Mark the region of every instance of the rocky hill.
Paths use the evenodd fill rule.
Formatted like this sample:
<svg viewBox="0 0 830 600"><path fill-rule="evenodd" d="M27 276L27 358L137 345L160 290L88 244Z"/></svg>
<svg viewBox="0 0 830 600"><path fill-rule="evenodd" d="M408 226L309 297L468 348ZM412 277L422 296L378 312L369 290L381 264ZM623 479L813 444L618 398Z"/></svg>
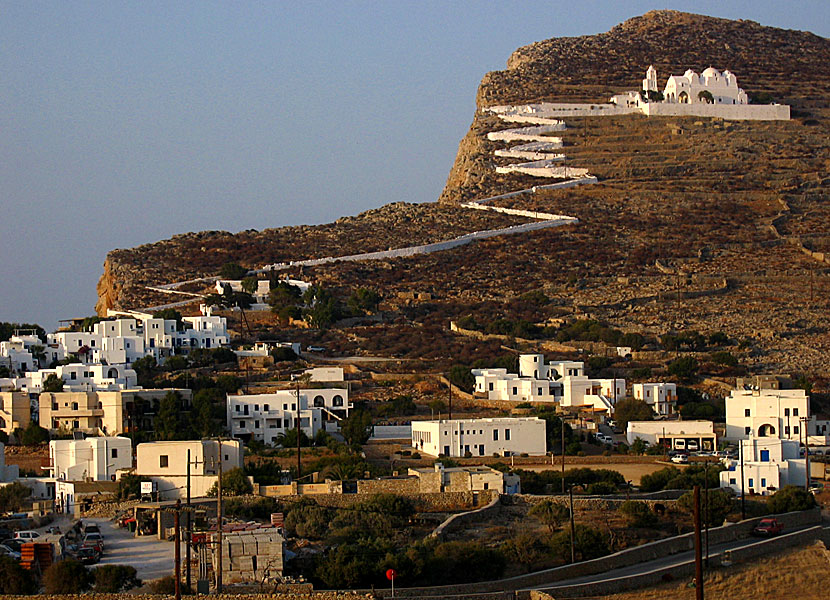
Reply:
<svg viewBox="0 0 830 600"><path fill-rule="evenodd" d="M487 133L508 127L483 107L545 101L605 102L614 93L639 87L646 66L655 64L661 87L669 74L713 66L735 72L740 86L753 96L762 94L794 107L791 122L726 122L716 119L625 116L565 118L564 149L570 166L586 168L600 180L593 185L523 194L493 202L501 207L576 216L580 224L488 240L434 254L371 262L336 263L293 270L292 274L346 290L366 285L378 288L386 299L429 290L432 301L394 313L383 325L357 326L329 341L329 347L351 352L361 349L403 357L459 361L459 352L484 353L484 344L461 341L447 330L448 320L470 317L482 324L518 320L541 323L590 315L623 330L656 337L668 331L722 331L740 344L740 361L751 370L776 369L820 373L830 367L830 303L823 291L830 282L830 119L830 41L811 34L670 11L655 11L629 20L604 34L547 40L516 50L503 70L485 75L477 96L478 107L438 203L413 206L395 204L322 226L282 228L260 231L195 233L107 255L97 309L143 307L171 299L146 287L214 274L228 260L253 268L268 263L401 247L448 239L468 232L514 225L528 219L459 207L459 203L532 187L540 181L530 175L496 173L495 167L507 161L493 155L504 143L487 140ZM527 292L541 292L545 302L522 302Z"/></svg>

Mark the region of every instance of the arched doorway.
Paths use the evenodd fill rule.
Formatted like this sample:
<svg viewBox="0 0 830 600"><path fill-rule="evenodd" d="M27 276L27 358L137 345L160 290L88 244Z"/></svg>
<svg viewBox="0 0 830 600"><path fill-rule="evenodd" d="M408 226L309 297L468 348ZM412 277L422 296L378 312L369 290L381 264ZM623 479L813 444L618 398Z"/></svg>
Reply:
<svg viewBox="0 0 830 600"><path fill-rule="evenodd" d="M689 102L689 97L687 92L683 91L678 96L678 101L679 103L688 104Z"/></svg>
<svg viewBox="0 0 830 600"><path fill-rule="evenodd" d="M758 437L769 437L775 435L775 427L770 424L764 424L759 428L758 433Z"/></svg>

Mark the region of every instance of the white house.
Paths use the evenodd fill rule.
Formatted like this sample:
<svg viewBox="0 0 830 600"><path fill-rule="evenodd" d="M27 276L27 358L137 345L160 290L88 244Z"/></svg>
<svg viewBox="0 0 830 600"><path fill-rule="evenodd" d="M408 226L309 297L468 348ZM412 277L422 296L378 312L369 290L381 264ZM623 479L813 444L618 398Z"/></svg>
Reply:
<svg viewBox="0 0 830 600"><path fill-rule="evenodd" d="M186 497L188 465L188 455L190 460L190 475L191 497L204 497L217 480L219 467L220 447L223 473L243 466L244 446L237 440L209 440L161 441L138 444L136 448L136 465L135 474L143 479L157 482L160 499L173 499Z"/></svg>
<svg viewBox="0 0 830 600"><path fill-rule="evenodd" d="M30 393L42 393L44 383L50 375L54 375L63 381L65 391L107 391L131 389L139 389L136 372L123 364L114 365L74 363L64 365L60 365L53 369L42 369L28 373L25 378L18 379L18 384L21 389Z"/></svg>
<svg viewBox="0 0 830 600"><path fill-rule="evenodd" d="M769 437L798 441L803 434L803 419L810 419L809 398L804 390L799 389L785 390L766 389L756 390L743 390L736 389L725 399L726 407L726 438L732 440Z"/></svg>
<svg viewBox="0 0 830 600"><path fill-rule="evenodd" d="M748 99L746 93L738 87L736 77L730 71L726 70L722 73L712 67L708 67L699 75L694 71L689 69L681 76L670 75L663 93L664 102L671 103L689 104L693 103L743 105L748 104Z"/></svg>
<svg viewBox="0 0 830 600"><path fill-rule="evenodd" d="M19 477L19 467L16 465L6 465L5 460L5 445L0 441L0 484L16 481Z"/></svg>
<svg viewBox="0 0 830 600"><path fill-rule="evenodd" d="M34 370L38 367L38 361L31 352L33 346L38 346L45 351L45 344L35 335L12 335L9 340L0 342L0 366L6 366L11 372L16 373L23 374L29 371Z"/></svg>
<svg viewBox="0 0 830 600"><path fill-rule="evenodd" d="M131 439L123 437L91 437L81 440L53 440L49 442L50 468L52 476L58 479L72 481L84 481L88 479L99 481L114 480L118 470L131 469L133 465Z"/></svg>
<svg viewBox="0 0 830 600"><path fill-rule="evenodd" d="M615 404L626 397L626 383L624 379L592 379L585 376L564 376L562 380L563 391L560 405L564 407L590 407L596 410L604 410L613 415Z"/></svg>
<svg viewBox="0 0 830 600"><path fill-rule="evenodd" d="M633 397L649 404L654 412L659 415L669 415L674 414L677 410L677 392L675 383L639 383L632 386Z"/></svg>
<svg viewBox="0 0 830 600"><path fill-rule="evenodd" d="M713 422L704 420L695 421L630 421L627 426L626 437L630 446L638 437L652 446L663 446L669 449L685 451L697 451L701 450L710 451L717 449L717 441Z"/></svg>
<svg viewBox="0 0 830 600"><path fill-rule="evenodd" d="M546 422L536 417L524 417L520 418L490 418L486 419L413 421L411 446L420 452L435 456L463 457L469 453L474 456L489 456L493 455L506 456L518 454L541 455L546 454Z"/></svg>
<svg viewBox="0 0 830 600"><path fill-rule="evenodd" d="M799 458L799 442L772 438L758 438L752 437L746 440L741 440L741 451L743 455L743 488L745 493L767 495L787 485L806 486L806 458ZM737 492L741 493L741 460L729 460L727 464L727 470L720 473L720 487L730 487Z"/></svg>
<svg viewBox="0 0 830 600"><path fill-rule="evenodd" d="M281 390L274 393L250 395L228 395L227 400L227 423L232 436L242 439L253 439L271 444L277 443L279 435L297 427L297 390ZM299 390L300 402L299 411L300 427L309 437L313 437L321 429L333 430L337 428L337 422L347 417L352 407L347 389L333 388Z"/></svg>
<svg viewBox="0 0 830 600"><path fill-rule="evenodd" d="M310 382L342 382L345 380L343 367L313 367L305 370L304 374L310 376Z"/></svg>
<svg viewBox="0 0 830 600"><path fill-rule="evenodd" d="M544 361L544 355L540 354L522 354L519 358L519 374L523 377L531 377L539 379L557 380L566 376L580 376L584 375L584 363L577 361L552 361L546 364Z"/></svg>

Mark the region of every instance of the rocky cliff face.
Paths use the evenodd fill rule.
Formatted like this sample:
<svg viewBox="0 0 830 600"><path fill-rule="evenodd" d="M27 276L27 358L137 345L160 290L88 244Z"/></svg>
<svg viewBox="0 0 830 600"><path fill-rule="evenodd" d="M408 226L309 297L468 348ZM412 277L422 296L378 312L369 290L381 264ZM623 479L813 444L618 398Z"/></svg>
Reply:
<svg viewBox="0 0 830 600"><path fill-rule="evenodd" d="M709 66L730 70L737 75L739 85L749 93L769 93L778 102L791 105L803 111L826 106L830 97L830 82L827 77L827 65L830 60L830 41L810 33L766 27L751 21L722 19L674 11L653 11L628 20L605 33L577 37L548 39L518 49L508 58L506 70L490 72L484 76L477 94L477 110L470 131L460 143L457 157L440 200L447 202L467 201L489 191L493 184L492 145L481 134L493 129L492 117L481 112L482 108L496 105L545 101L562 102L605 102L612 94L629 89L639 89L646 68L652 63L658 71L658 82L661 89L669 74L681 74L690 68L699 72Z"/></svg>

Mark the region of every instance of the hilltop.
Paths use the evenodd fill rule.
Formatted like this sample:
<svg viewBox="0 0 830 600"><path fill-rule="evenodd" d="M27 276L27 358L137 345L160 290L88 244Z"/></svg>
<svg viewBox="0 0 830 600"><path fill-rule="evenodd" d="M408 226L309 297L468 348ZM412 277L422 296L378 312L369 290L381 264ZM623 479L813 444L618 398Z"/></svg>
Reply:
<svg viewBox="0 0 830 600"><path fill-rule="evenodd" d="M329 346L345 353L360 349L407 358L428 356L442 362L457 361L462 348L474 354L485 349L448 332L448 320L470 317L482 323L517 320L540 324L589 317L654 338L669 331L722 331L740 345L740 361L752 370L776 369L812 373L827 372L830 343L830 306L822 291L830 281L829 180L830 158L830 41L812 34L671 11L656 11L631 19L603 34L546 40L515 50L504 70L485 74L477 95L477 109L438 203L415 205L394 204L322 226L188 234L138 248L110 252L99 287L98 312L111 308L139 308L171 299L144 287L216 274L223 263L233 260L253 269L269 263L403 247L447 239L473 231L505 227L528 221L519 217L460 208L459 203L532 187L539 179L526 174L496 174L495 167L506 162L493 155L504 143L487 140L487 133L508 127L484 107L542 101L605 102L614 93L638 88L646 66L655 64L661 87L669 74L711 66L731 70L751 97L767 97L794 107L791 122L727 122L715 119L630 116L565 118L564 147L569 166L586 168L600 180L594 185L524 194L493 202L502 207L575 216L578 224L489 240L433 254L371 262L337 263L291 270L292 274L346 291L362 286L376 287L387 298L427 290L432 300L411 308L389 303L386 324L353 327ZM545 299L533 305L519 299L530 291Z"/></svg>

